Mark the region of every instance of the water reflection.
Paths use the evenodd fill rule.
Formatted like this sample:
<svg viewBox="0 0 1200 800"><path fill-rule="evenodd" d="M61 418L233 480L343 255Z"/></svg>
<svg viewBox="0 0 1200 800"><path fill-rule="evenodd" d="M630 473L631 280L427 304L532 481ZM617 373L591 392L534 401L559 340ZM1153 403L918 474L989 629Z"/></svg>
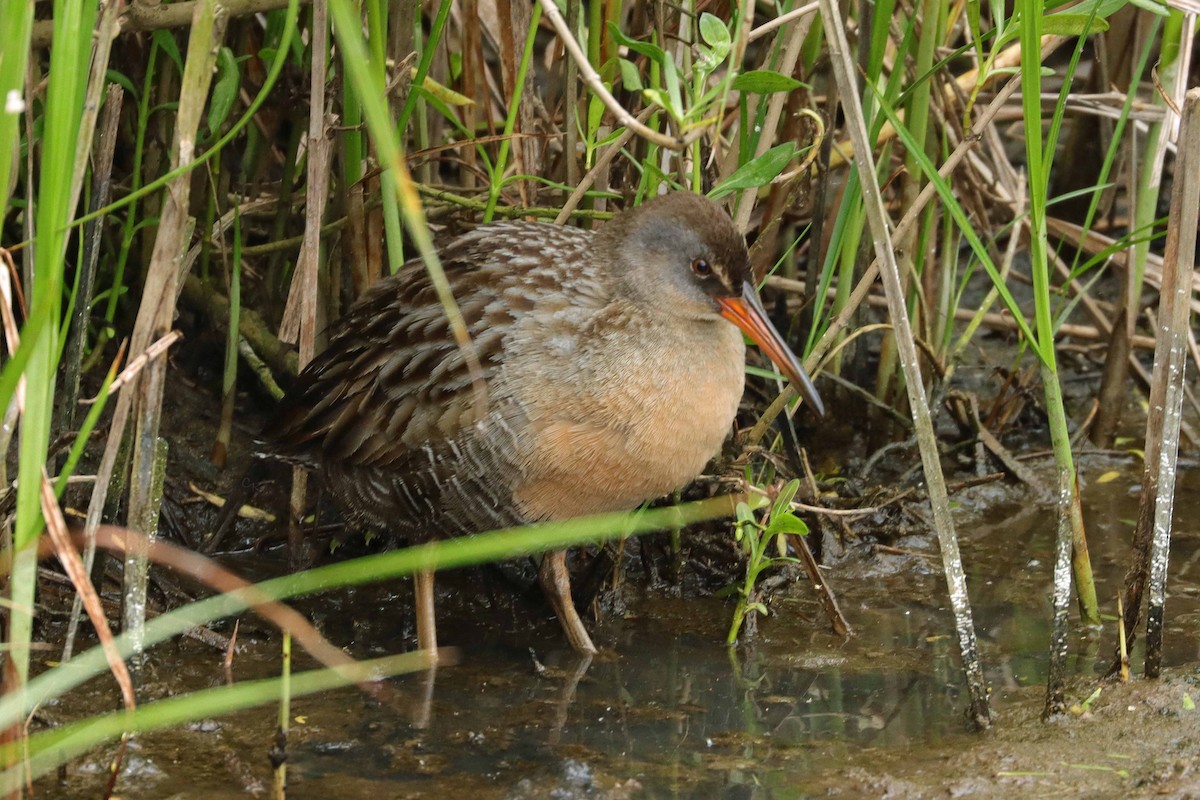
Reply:
<svg viewBox="0 0 1200 800"><path fill-rule="evenodd" d="M451 758L446 772L433 779L455 782L470 774L490 777L495 787L520 785L529 796L574 796L567 761L616 782L634 778L651 797L718 796L732 786L787 786L803 792L805 772L839 758L858 760L865 750L942 742L967 733L958 653L933 540L916 535L890 554L852 559L831 574L858 637L844 641L827 633L819 607L802 590L776 602L753 647L728 652L720 644L730 607L717 599L681 600L654 595L637 602L626 619L606 622L600 633L612 649L582 669L566 651L549 650L541 671L510 649L467 650L466 664L440 676L431 725L421 745ZM1044 683L1049 611L1048 589L1054 530L1052 513L1010 496L1006 503L985 495L973 510L967 497L959 514L964 553L989 686L999 691ZM1127 555L1130 519L1137 504L1128 483L1085 492L1085 511L1101 597L1115 597ZM1182 501L1169 606L1168 664L1196 658L1196 585L1195 501ZM1112 656L1111 622L1106 630L1075 629L1069 665L1076 675L1092 677ZM463 729L477 732L464 746Z"/></svg>
<svg viewBox="0 0 1200 800"><path fill-rule="evenodd" d="M490 616L451 612L438 625L446 643L460 648L460 664L396 682L410 714L383 707L354 690L294 701L289 798L367 798L414 795L476 798L795 797L825 793L809 776L838 765L870 771L872 755L967 737L966 700L938 554L932 536L913 535L894 542L887 553L857 544L828 576L857 635L847 641L833 635L803 579L789 595L775 599L753 645L732 652L722 645L733 605L717 598L677 599L656 591L634 599L628 611L597 626L605 649L589 663L565 648L549 612L538 605L501 606ZM958 523L987 681L995 692L1041 686L1045 679L1054 522L1052 512L1021 500L1019 490L984 488L959 496ZM261 710L222 720L217 727L141 736L138 756L154 766L123 784L129 796L241 797L251 772L263 776L274 711ZM1167 665L1200 659L1200 495L1195 473L1181 474L1166 626ZM319 601L325 631L358 656L398 649L412 636L407 589L392 585ZM1085 485L1084 508L1102 608L1112 615L1136 506L1135 477L1124 472L1117 482ZM1102 630L1073 630L1070 669L1089 679L1108 663L1115 640L1111 619ZM210 652L181 647L158 658L177 658L179 679L199 685L222 678ZM233 671L239 680L273 674L278 662L275 643L267 641L240 654ZM76 797L93 782L80 767L66 783L47 789L45 796ZM1088 463L1085 481L1113 466ZM543 624L530 626L529 614L544 616ZM93 762L102 776L103 752Z"/></svg>

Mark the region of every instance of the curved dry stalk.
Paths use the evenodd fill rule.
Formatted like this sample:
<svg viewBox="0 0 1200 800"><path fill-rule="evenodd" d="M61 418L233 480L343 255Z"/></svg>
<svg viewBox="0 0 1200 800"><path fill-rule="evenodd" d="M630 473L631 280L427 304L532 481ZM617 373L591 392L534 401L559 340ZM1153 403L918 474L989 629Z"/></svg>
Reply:
<svg viewBox="0 0 1200 800"><path fill-rule="evenodd" d="M119 556L130 552L136 547L145 548L151 561L187 576L218 593L239 594L245 599L248 608L281 631L289 634L311 655L325 666L341 673L343 668L357 665L358 661L330 642L298 611L258 589L256 585L225 568L214 560L167 541L150 541L134 531L114 525L100 525L96 531L96 545ZM44 536L38 544L38 558L73 553L78 561L78 550L85 545L85 534L79 529L68 533L64 523L61 541L54 540L52 536ZM117 662L124 668L124 662L116 648L96 596L97 631L104 630L108 635L100 637L107 653L111 646ZM384 686L371 682L354 681L360 688L379 699L391 695ZM0 575L6 575L11 565L11 553L0 551ZM454 649L449 647L438 654L440 664L454 663Z"/></svg>
<svg viewBox="0 0 1200 800"><path fill-rule="evenodd" d="M580 75L589 88L604 104L615 117L618 123L633 130L637 135L662 147L676 151L703 135L703 129L698 129L679 139L663 134L644 125L617 101L604 85L602 80L575 39L553 0L540 0L545 15L551 23L567 51L579 69Z"/></svg>
<svg viewBox="0 0 1200 800"><path fill-rule="evenodd" d="M800 18L817 13L819 9L819 2L813 2L787 12L766 23L753 29L748 36L748 41L753 41L780 27Z"/></svg>

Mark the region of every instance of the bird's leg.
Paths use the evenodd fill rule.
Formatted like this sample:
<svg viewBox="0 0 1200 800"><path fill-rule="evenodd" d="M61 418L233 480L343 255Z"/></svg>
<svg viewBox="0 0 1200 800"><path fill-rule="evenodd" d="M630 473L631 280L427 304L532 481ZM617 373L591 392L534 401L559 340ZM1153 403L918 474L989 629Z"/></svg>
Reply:
<svg viewBox="0 0 1200 800"><path fill-rule="evenodd" d="M571 595L569 574L566 565L566 552L561 550L547 553L543 558L539 571L539 581L557 616L573 648L580 653L595 653L596 649L574 606Z"/></svg>
<svg viewBox="0 0 1200 800"><path fill-rule="evenodd" d="M418 648L428 652L431 664L436 664L437 645L434 588L434 573L430 571L419 571L414 574L414 584Z"/></svg>

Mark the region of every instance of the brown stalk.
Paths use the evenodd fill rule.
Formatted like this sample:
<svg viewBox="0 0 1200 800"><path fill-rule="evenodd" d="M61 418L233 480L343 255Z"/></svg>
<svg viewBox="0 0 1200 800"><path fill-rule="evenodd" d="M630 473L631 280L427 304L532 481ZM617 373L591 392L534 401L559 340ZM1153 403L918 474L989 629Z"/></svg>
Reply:
<svg viewBox="0 0 1200 800"><path fill-rule="evenodd" d="M76 409L75 402L79 394L80 375L87 330L87 324L93 297L96 270L101 248L102 220L94 219L84 227L84 257L79 268L78 287L68 342L64 355L64 403L60 430L71 430L74 426ZM107 89L94 160L91 207L92 212L108 204L111 191L111 174L125 89L113 82Z"/></svg>
<svg viewBox="0 0 1200 800"><path fill-rule="evenodd" d="M338 671L357 662L343 650L329 642L304 616L286 604L261 591L256 585L242 578L211 559L164 540L150 540L129 529L110 525L101 525L96 529L96 545L119 555L144 550L151 561L188 577L220 594L236 594L260 617L290 635L311 655L325 666ZM38 544L39 558L62 553L63 546L78 559L78 549L84 546L86 537L81 531L68 532L64 524L61 541L55 541L49 536L43 537ZM370 682L354 681L363 690L377 698L391 696L386 687ZM0 575L7 574L11 566L11 553L0 553ZM439 654L442 664L452 663L453 649ZM97 630L102 624L107 631L107 623L101 610ZM124 669L124 664L114 646L113 652Z"/></svg>
<svg viewBox="0 0 1200 800"><path fill-rule="evenodd" d="M298 340L300 370L316 355L316 335L322 325L318 313L321 222L327 201L329 173L333 142L327 133L330 126L326 119L326 54L329 44L329 25L325 0L313 0L312 49L316 56L312 59L310 111L306 148L308 153L306 191L305 234L285 311L280 338ZM288 530L289 562L294 569L301 567L310 560L301 523L307 495L307 474L302 467L294 467Z"/></svg>
<svg viewBox="0 0 1200 800"><path fill-rule="evenodd" d="M482 38L482 32L486 27L481 20L478 0L462 0L458 15L462 48L462 64L461 91L472 103L462 107L460 111L464 127L470 131L477 131L478 113L487 114L486 81L479 81L485 67L485 61ZM478 168L478 156L475 147L465 147L461 154L465 166L463 182L465 188L475 188L478 184L475 175ZM427 169L421 176L423 180L429 180Z"/></svg>
<svg viewBox="0 0 1200 800"><path fill-rule="evenodd" d="M181 279L181 260L186 242L191 175L183 174L167 185L157 234L131 341L131 350L138 353L147 350L153 341L167 334L171 327ZM128 416L132 411L136 424L134 439L128 518L131 522L146 519L154 499L150 494L158 439L166 374L166 362L155 359L134 383L135 391L120 395L105 453L106 461L111 449L114 463ZM210 0L196 6L182 80L171 162L172 169L189 166L195 159L196 135L204 110L218 50L228 18L222 7ZM107 488L109 475L98 476L96 491ZM126 588L140 595L144 585Z"/></svg>
<svg viewBox="0 0 1200 800"><path fill-rule="evenodd" d="M1196 249L1197 223L1200 213L1200 166L1192 163L1200 152L1200 88L1188 91L1177 157L1168 228L1161 299L1161 331L1155 357L1148 410L1141 500L1133 540L1133 557L1125 578L1123 626L1127 642L1132 647L1146 584L1150 581L1150 605L1147 618L1147 653L1145 669L1146 677L1158 677L1161 667L1162 621L1166 571L1174 498L1179 419L1181 411L1192 287ZM1120 670L1120 653L1109 673Z"/></svg>

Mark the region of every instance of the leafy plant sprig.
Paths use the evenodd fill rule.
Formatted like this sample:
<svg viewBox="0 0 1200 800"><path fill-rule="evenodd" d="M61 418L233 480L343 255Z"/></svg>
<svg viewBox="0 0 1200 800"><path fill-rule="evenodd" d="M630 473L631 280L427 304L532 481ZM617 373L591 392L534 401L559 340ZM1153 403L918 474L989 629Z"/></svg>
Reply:
<svg viewBox="0 0 1200 800"><path fill-rule="evenodd" d="M743 583L737 590L739 596L726 643L731 646L736 643L741 627L750 614L757 613L765 616L768 612L766 605L758 599L757 581L760 574L768 568L788 563L800 563L798 559L786 555L786 535L807 535L809 529L804 521L791 512L791 504L799 488L799 479L793 479L782 488L761 523L755 519L754 512L746 502L737 503L735 536L747 556L746 572ZM772 542L776 547L778 555L771 554Z"/></svg>

